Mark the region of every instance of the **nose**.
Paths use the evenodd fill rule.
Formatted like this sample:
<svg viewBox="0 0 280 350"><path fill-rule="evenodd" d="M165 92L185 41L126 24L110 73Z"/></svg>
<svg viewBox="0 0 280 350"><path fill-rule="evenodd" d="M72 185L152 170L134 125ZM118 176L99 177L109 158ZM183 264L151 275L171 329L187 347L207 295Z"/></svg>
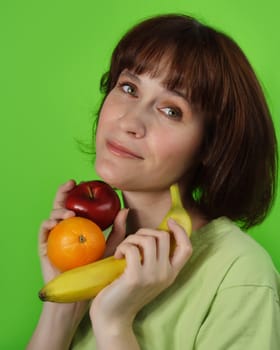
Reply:
<svg viewBox="0 0 280 350"><path fill-rule="evenodd" d="M119 120L119 125L122 130L133 137L137 138L141 138L145 136L146 132L146 124L144 118L145 113L142 109L135 107L137 108L130 109L123 113Z"/></svg>

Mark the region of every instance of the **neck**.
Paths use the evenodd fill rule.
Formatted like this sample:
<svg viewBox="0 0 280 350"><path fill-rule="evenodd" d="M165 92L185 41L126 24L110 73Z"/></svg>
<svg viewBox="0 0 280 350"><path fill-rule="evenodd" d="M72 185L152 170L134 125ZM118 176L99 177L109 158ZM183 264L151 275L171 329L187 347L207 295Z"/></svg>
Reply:
<svg viewBox="0 0 280 350"><path fill-rule="evenodd" d="M149 228L153 229L157 228L170 208L171 203L171 199L169 189L161 191L153 192L123 192L125 207L130 208L130 209L127 221L127 234L134 233L140 228ZM199 212L185 203L185 207L187 210L192 220L193 230L196 230L201 227L204 226L207 222Z"/></svg>
<svg viewBox="0 0 280 350"><path fill-rule="evenodd" d="M158 226L170 207L171 202L170 197L168 189L167 191L149 192L123 192L124 202L126 207L130 208L130 209L127 221L127 229L128 233L132 233L136 232L140 228L150 228L154 229Z"/></svg>

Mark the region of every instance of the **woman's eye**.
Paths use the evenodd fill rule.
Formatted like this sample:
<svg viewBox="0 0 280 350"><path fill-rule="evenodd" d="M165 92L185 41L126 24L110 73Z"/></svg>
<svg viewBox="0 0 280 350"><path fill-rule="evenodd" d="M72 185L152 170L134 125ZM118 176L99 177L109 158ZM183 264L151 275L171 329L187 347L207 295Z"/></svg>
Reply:
<svg viewBox="0 0 280 350"><path fill-rule="evenodd" d="M121 88L124 92L133 96L137 95L136 94L136 88L131 84L127 83L123 83L122 85L121 83Z"/></svg>
<svg viewBox="0 0 280 350"><path fill-rule="evenodd" d="M172 119L180 119L182 116L182 111L179 109L177 108L168 107L160 109L166 114L166 116Z"/></svg>

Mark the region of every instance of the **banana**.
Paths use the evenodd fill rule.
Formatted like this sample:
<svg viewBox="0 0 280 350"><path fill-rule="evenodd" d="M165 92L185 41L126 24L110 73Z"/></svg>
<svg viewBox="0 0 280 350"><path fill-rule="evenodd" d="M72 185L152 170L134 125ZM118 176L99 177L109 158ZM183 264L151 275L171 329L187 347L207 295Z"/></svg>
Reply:
<svg viewBox="0 0 280 350"><path fill-rule="evenodd" d="M190 236L192 231L192 223L190 217L183 206L180 195L179 188L178 184L177 183L170 186L171 204L171 206L169 210L158 227L159 230L169 231L168 224L168 219L170 218L174 219L177 223L185 229L186 233ZM175 243L173 240L173 244ZM173 246L174 250L175 246Z"/></svg>
<svg viewBox="0 0 280 350"><path fill-rule="evenodd" d="M67 303L90 299L97 295L100 290L101 290L122 274L126 266L126 262L125 259L116 259L112 256L111 256L92 263L65 271L49 282L39 291L39 296L42 301L48 301L62 303Z"/></svg>
<svg viewBox="0 0 280 350"><path fill-rule="evenodd" d="M105 287L121 275L126 267L126 263L125 259L116 259L112 256L99 260L90 264L75 268L62 273L46 284L39 292L39 298L43 301L48 301L62 303L67 303L90 299L94 297ZM191 235L192 227L191 219L182 204L180 196L178 184L174 184L170 186L171 203L171 207L158 227L158 229L168 231L168 219L172 218L185 229L188 235ZM175 246L174 241L171 247L171 253Z"/></svg>

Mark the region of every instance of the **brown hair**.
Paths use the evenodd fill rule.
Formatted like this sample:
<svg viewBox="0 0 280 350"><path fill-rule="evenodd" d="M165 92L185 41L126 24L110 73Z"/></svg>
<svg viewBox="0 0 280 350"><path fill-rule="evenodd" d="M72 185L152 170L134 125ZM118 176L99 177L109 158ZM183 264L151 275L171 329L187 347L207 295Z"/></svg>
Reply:
<svg viewBox="0 0 280 350"><path fill-rule="evenodd" d="M100 86L105 98L115 85L121 72L126 68L138 74L149 72L153 77L158 74L163 62L168 60L166 86L171 89L176 88L183 89L190 104L205 114L206 120L204 143L202 147L202 160L193 179L192 188L192 196L198 206L210 220L224 215L238 222L246 229L261 222L270 208L275 195L277 166L277 148L275 132L268 107L261 87L251 66L244 54L235 42L225 34L207 26L188 16L171 14L150 18L133 27L120 41L113 52L109 71L103 75Z"/></svg>

